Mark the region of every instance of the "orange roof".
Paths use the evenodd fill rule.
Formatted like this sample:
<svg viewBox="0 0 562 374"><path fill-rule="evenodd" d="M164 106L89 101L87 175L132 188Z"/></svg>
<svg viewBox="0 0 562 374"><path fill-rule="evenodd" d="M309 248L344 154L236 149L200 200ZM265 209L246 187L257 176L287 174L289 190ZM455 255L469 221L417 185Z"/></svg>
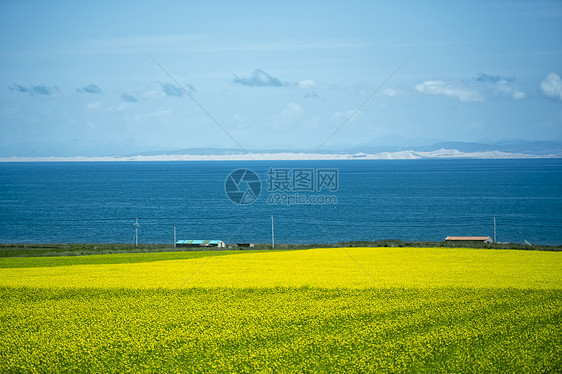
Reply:
<svg viewBox="0 0 562 374"><path fill-rule="evenodd" d="M445 240L449 240L454 241L454 240L461 241L480 241L491 240L491 237L487 236L486 237L482 236L447 236Z"/></svg>

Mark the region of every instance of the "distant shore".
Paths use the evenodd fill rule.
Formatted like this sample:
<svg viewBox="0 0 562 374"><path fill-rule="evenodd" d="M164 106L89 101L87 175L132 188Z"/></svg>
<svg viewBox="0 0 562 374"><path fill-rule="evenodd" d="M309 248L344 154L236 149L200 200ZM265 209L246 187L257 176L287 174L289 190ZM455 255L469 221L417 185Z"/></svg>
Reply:
<svg viewBox="0 0 562 374"><path fill-rule="evenodd" d="M224 248L202 247L183 248L175 247L171 244L140 244L136 246L131 244L113 243L45 243L41 244L33 243L0 243L0 257L24 257L47 256L72 256L125 253L135 253L199 251L250 250L272 250L271 243L265 243L255 244L252 248L240 247L233 243ZM562 246L528 245L513 243L484 243L462 242L407 242L399 240L382 240L371 242L367 241L351 242L345 242L333 244L324 244L320 243L310 244L276 244L274 250L294 250L316 248L355 247L414 247L459 248L500 249L551 251L558 252L562 251Z"/></svg>
<svg viewBox="0 0 562 374"><path fill-rule="evenodd" d="M416 151L408 150L392 152L368 153L317 153L295 152L278 152L223 154L173 154L151 155L86 157L87 156L65 157L6 157L0 158L0 162L81 162L152 161L259 161L282 160L406 160L429 159L523 159L546 158L558 158L562 156L553 154L541 155L522 153L513 153L498 151L470 152L462 152L455 149L440 149L433 151Z"/></svg>

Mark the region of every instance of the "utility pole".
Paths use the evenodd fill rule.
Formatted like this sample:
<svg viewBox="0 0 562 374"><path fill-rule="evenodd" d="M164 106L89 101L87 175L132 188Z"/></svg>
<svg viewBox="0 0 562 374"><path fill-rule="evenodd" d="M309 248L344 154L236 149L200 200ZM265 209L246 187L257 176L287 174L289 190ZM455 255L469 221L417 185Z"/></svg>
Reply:
<svg viewBox="0 0 562 374"><path fill-rule="evenodd" d="M274 236L274 224L273 215L271 215L272 235L272 248L273 250L275 245Z"/></svg>
<svg viewBox="0 0 562 374"><path fill-rule="evenodd" d="M173 247L176 248L176 225L173 225L173 229L174 237Z"/></svg>
<svg viewBox="0 0 562 374"><path fill-rule="evenodd" d="M138 230L139 226L140 226L138 222L138 218L135 218L135 224L134 222L135 232L135 247L138 247Z"/></svg>
<svg viewBox="0 0 562 374"><path fill-rule="evenodd" d="M495 215L493 220L494 226L494 243L496 243L496 219Z"/></svg>

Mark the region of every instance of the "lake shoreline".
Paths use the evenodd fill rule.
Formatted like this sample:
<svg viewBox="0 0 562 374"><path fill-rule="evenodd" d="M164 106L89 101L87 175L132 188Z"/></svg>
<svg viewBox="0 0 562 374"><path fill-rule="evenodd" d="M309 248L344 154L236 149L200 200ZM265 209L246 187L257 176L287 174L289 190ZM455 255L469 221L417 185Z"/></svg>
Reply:
<svg viewBox="0 0 562 374"><path fill-rule="evenodd" d="M121 243L0 243L0 257L41 257L64 256L78 256L104 254L135 253L182 252L225 251L238 250L242 251L279 250L300 250L316 248L362 247L377 248L388 247L401 248L405 247L434 248L460 248L483 249L540 251L562 252L562 246L536 245L529 245L514 243L482 243L460 242L426 242L391 240L382 240L371 242L345 242L333 244L329 243L301 244L288 244L278 243L273 249L270 243L256 243L252 248L238 246L234 243L228 243L227 248L199 247L182 248L176 247L172 244L156 243L141 243L137 246Z"/></svg>

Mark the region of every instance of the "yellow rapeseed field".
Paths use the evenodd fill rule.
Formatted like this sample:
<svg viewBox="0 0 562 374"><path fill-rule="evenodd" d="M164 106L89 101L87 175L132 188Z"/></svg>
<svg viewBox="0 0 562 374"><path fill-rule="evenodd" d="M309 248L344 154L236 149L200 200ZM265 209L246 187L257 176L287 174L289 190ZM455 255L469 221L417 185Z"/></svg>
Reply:
<svg viewBox="0 0 562 374"><path fill-rule="evenodd" d="M128 254L79 257L0 259L0 373L40 372L150 373L157 372L239 372L560 372L562 368L562 254L555 252L434 248L322 248L309 250L207 253L198 252L177 254Z"/></svg>
<svg viewBox="0 0 562 374"><path fill-rule="evenodd" d="M243 288L250 287L300 287L305 286L329 288L402 287L411 288L460 287L562 289L562 254L555 252L443 248L386 248L336 248L252 253L143 263L96 264L96 258L109 255L92 256L92 264L86 265L10 268L0 268L0 286L46 287L156 288L229 287Z"/></svg>

